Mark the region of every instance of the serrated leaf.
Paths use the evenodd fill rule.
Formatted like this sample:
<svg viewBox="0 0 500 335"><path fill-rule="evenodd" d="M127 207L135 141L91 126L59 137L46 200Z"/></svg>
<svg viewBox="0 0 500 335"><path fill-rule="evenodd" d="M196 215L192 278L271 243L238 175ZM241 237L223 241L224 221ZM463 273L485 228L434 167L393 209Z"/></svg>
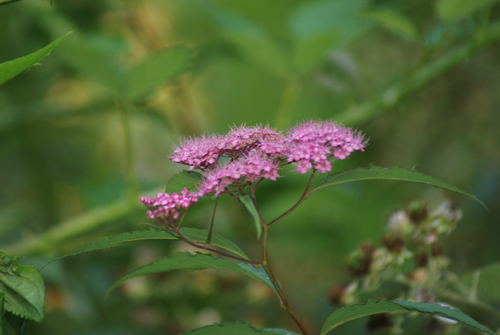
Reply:
<svg viewBox="0 0 500 335"><path fill-rule="evenodd" d="M398 301L390 301L383 299L375 301L370 301L360 304L356 304L341 308L332 313L327 319L324 324L320 335L324 335L343 323L359 318L370 315L389 312L417 312L435 315L447 318L466 324L479 330L493 335L497 335L486 327L481 325L471 318L457 309L446 307L436 304L418 302Z"/></svg>
<svg viewBox="0 0 500 335"><path fill-rule="evenodd" d="M202 178L202 174L197 172L184 170L176 174L167 182L166 191L169 194L176 193L180 194L184 187L190 191L196 190L198 184Z"/></svg>
<svg viewBox="0 0 500 335"><path fill-rule="evenodd" d="M247 209L251 215L253 219L257 234L257 239L260 239L262 232L262 226L261 224L259 215L253 203L251 196L247 194L241 194L237 195L238 198Z"/></svg>
<svg viewBox="0 0 500 335"><path fill-rule="evenodd" d="M180 252L168 257L158 259L127 274L114 283L108 290L106 296L108 296L111 291L119 285L132 278L149 274L153 274L171 271L174 270L183 270L187 271L209 269L218 269L231 271L245 275L271 287L274 291L274 287L253 272L248 270L244 265L236 264L221 258L216 258L210 255L198 253L192 254L188 252Z"/></svg>
<svg viewBox="0 0 500 335"><path fill-rule="evenodd" d="M51 261L52 262L60 259L85 253L100 250L112 248L122 244L123 243L147 240L156 240L160 239L173 240L180 240L180 238L175 234L162 229L154 228L156 229L143 230L124 233L97 241L71 252L61 256ZM212 234L212 240L210 244L211 245L227 250L243 258L249 258L238 246L228 239L218 234ZM205 242L209 232L206 230L194 228L181 228L180 231L183 236L195 242Z"/></svg>
<svg viewBox="0 0 500 335"><path fill-rule="evenodd" d="M318 182L316 186L310 193L318 190L324 187L355 181L384 179L382 180L398 180L414 182L426 184L438 187L445 189L468 196L478 202L487 209L486 205L476 197L456 187L443 182L427 175L411 170L399 167L386 168L375 166L371 166L367 168L359 168L351 170L347 170L330 174Z"/></svg>
<svg viewBox="0 0 500 335"><path fill-rule="evenodd" d="M304 73L310 70L319 64L324 57L326 52L345 46L370 26L368 20L359 16L359 12L364 8L367 3L366 0L339 0L335 1L319 1L307 2L300 6L291 17L289 25L294 39L294 46L293 55L295 66L299 73Z"/></svg>
<svg viewBox="0 0 500 335"><path fill-rule="evenodd" d="M278 333L266 329L260 330L256 328L245 322L245 323L237 322L233 323L215 324L195 329L183 334L204 335L217 335L221 334L232 335L251 335L258 334L263 335L284 334L297 335L294 333L285 331L285 332Z"/></svg>
<svg viewBox="0 0 500 335"><path fill-rule="evenodd" d="M61 41L65 37L71 33L68 33L54 41L45 47L37 51L26 56L15 59L14 60L5 62L0 64L0 84L1 84L14 77L36 64L49 54Z"/></svg>
<svg viewBox="0 0 500 335"><path fill-rule="evenodd" d="M462 277L461 280L462 285L470 289L475 291L473 298L477 298L482 301L486 301L494 303L500 302L500 287L498 283L500 282L500 263L499 263L489 265L467 274Z"/></svg>
<svg viewBox="0 0 500 335"><path fill-rule="evenodd" d="M417 40L419 37L419 33L417 27L407 18L403 16L399 13L395 11L391 10L383 10L379 11L372 11L365 13L365 16L369 17L388 30L410 40Z"/></svg>
<svg viewBox="0 0 500 335"><path fill-rule="evenodd" d="M179 46L167 49L145 60L141 63L132 68L126 76L125 96L130 101L134 101L154 92L160 86L171 81L186 70L191 57L191 53L189 48Z"/></svg>
<svg viewBox="0 0 500 335"><path fill-rule="evenodd" d="M9 312L16 316L40 322L44 317L44 310L45 288L43 280L40 274L36 268L29 265L22 265L16 257L9 258L4 252L0 251L0 292L5 292L4 305L3 303L4 310Z"/></svg>
<svg viewBox="0 0 500 335"><path fill-rule="evenodd" d="M439 16L444 20L451 21L464 17L494 4L497 0L476 0L472 1L468 0L438 0L436 3L436 9Z"/></svg>

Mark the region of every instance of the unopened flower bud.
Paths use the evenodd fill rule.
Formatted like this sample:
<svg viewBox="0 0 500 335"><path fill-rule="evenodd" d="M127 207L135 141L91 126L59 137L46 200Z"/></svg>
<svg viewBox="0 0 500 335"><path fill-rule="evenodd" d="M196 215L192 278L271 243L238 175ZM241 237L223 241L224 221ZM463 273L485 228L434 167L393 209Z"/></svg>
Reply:
<svg viewBox="0 0 500 335"><path fill-rule="evenodd" d="M408 215L411 223L417 226L421 223L428 218L428 208L426 203L419 201L411 203L408 207Z"/></svg>
<svg viewBox="0 0 500 335"><path fill-rule="evenodd" d="M351 275L355 277L359 277L367 275L370 271L373 260L375 254L376 248L374 244L370 242L364 242L359 248L355 250L349 255L348 260L348 268Z"/></svg>
<svg viewBox="0 0 500 335"><path fill-rule="evenodd" d="M405 239L400 233L391 231L383 235L381 239L381 243L386 247L388 251L394 253L398 253L402 251L405 247L406 242Z"/></svg>

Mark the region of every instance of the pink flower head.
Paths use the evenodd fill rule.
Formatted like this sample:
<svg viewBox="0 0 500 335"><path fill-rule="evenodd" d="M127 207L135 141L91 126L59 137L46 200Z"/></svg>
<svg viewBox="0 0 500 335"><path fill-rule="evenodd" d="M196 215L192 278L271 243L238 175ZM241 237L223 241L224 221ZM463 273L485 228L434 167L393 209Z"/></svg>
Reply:
<svg viewBox="0 0 500 335"><path fill-rule="evenodd" d="M181 194L173 193L170 195L166 193L158 193L156 197L154 198L141 197L141 201L148 209L147 213L149 220L156 221L164 225L172 225L180 216L180 214L192 207L197 202L199 195L188 191L187 189L183 189Z"/></svg>
<svg viewBox="0 0 500 335"><path fill-rule="evenodd" d="M203 170L215 164L224 151L224 142L222 136L214 135L207 137L203 135L200 137L190 138L186 140L178 147L174 150L170 159L175 162L183 164L190 165L189 170L195 169L199 169Z"/></svg>
<svg viewBox="0 0 500 335"><path fill-rule="evenodd" d="M278 172L279 166L275 160L256 150L252 150L248 155L243 156L239 159L220 166L210 171L207 171L204 178L199 187L201 194L213 194L217 196L226 191L231 186L237 187L241 185L245 187L247 182L252 182L261 178L266 179L275 180L279 176Z"/></svg>
<svg viewBox="0 0 500 335"><path fill-rule="evenodd" d="M297 162L297 172L302 173L306 173L309 169L313 167L323 173L331 171L331 164L329 160L334 157L337 159L344 159L348 157L350 153L356 150L364 151L366 144L361 133L356 132L351 128L347 128L332 121L306 121L290 129L287 134L288 144L287 162Z"/></svg>

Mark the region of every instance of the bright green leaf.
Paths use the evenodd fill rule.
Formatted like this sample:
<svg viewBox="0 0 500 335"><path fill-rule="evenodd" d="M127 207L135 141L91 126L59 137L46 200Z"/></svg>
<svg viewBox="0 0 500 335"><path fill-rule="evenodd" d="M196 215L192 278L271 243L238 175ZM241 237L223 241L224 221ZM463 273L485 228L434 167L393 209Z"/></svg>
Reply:
<svg viewBox="0 0 500 335"><path fill-rule="evenodd" d="M243 203L252 216L256 228L257 234L257 238L260 239L262 232L262 226L259 215L253 203L251 196L247 194L239 194L241 195L237 195L238 199Z"/></svg>
<svg viewBox="0 0 500 335"><path fill-rule="evenodd" d="M173 240L180 240L180 238L175 234L162 229L155 229L143 230L124 233L97 241L90 244L79 249L66 254L55 259L51 262L67 257L89 252L112 248L122 244L123 243L147 240L156 240L160 239ZM211 245L227 250L243 258L248 258L248 256L236 245L233 242L222 236L217 234L212 234ZM194 242L205 242L209 232L206 230L194 228L181 228L180 231L183 236Z"/></svg>
<svg viewBox="0 0 500 335"><path fill-rule="evenodd" d="M495 264L492 264L465 275L461 279L461 283L466 287L474 291L473 298L476 298L482 301L487 301L492 303L496 303L500 302L500 285L498 284L500 281L500 262Z"/></svg>
<svg viewBox="0 0 500 335"><path fill-rule="evenodd" d="M321 335L326 334L338 326L346 322L359 318L375 314L390 312L417 312L431 314L447 318L466 324L479 330L493 335L497 335L486 327L483 326L457 309L445 307L437 304L417 302L399 301L388 301L384 299L376 301L369 301L366 303L352 305L338 309L329 316L325 322L321 331Z"/></svg>
<svg viewBox="0 0 500 335"><path fill-rule="evenodd" d="M438 0L436 4L436 9L438 14L443 20L452 21L469 15L481 9L487 8L487 7L492 5L499 0Z"/></svg>
<svg viewBox="0 0 500 335"><path fill-rule="evenodd" d="M5 62L0 64L0 84L1 84L14 77L36 64L49 54L60 42L60 41L70 33L67 34L59 38L45 47L29 55Z"/></svg>
<svg viewBox="0 0 500 335"><path fill-rule="evenodd" d="M242 323L237 322L233 323L215 324L195 329L183 334L202 335L217 335L221 334L232 335L252 335L257 334L262 335L285 334L296 335L295 333L289 332L285 330L282 332L276 332L268 329L260 330L253 327L247 323Z"/></svg>
<svg viewBox="0 0 500 335"><path fill-rule="evenodd" d="M380 179L389 180L400 180L421 183L431 185L445 189L465 195L477 201L487 209L486 205L476 197L456 187L443 182L431 177L415 171L402 168L401 167L385 168L375 166L371 166L367 168L359 168L351 170L347 170L330 174L318 182L316 186L310 193L318 190L324 187L355 181Z"/></svg>
<svg viewBox="0 0 500 335"><path fill-rule="evenodd" d="M125 95L128 100L133 101L144 97L152 93L163 84L170 82L185 71L191 58L191 53L188 48L179 46L167 49L147 59L130 70L126 77Z"/></svg>
<svg viewBox="0 0 500 335"><path fill-rule="evenodd" d="M194 255L188 252L180 252L168 257L161 258L156 260L151 263L132 271L115 282L109 289L106 296L115 288L124 282L132 278L149 274L153 274L171 271L174 270L183 270L187 271L209 269L218 269L231 271L245 275L258 281L274 289L274 286L257 275L252 271L250 271L243 265L236 264L221 258L216 258L207 254L195 253Z"/></svg>
<svg viewBox="0 0 500 335"><path fill-rule="evenodd" d="M43 280L39 272L35 267L27 265L21 265L16 257L9 258L3 251L0 251L0 292L5 292L4 303L4 310L22 318L34 320L40 322L44 317L44 310L45 288Z"/></svg>
<svg viewBox="0 0 500 335"><path fill-rule="evenodd" d="M407 18L403 16L399 13L395 11L389 10L385 10L381 11L370 11L364 15L372 19L388 30L410 40L417 40L419 37L419 33L417 27Z"/></svg>
<svg viewBox="0 0 500 335"><path fill-rule="evenodd" d="M190 191L196 190L197 186L203 176L197 172L184 170L176 174L167 182L166 191L169 194L176 193L180 194L184 187Z"/></svg>

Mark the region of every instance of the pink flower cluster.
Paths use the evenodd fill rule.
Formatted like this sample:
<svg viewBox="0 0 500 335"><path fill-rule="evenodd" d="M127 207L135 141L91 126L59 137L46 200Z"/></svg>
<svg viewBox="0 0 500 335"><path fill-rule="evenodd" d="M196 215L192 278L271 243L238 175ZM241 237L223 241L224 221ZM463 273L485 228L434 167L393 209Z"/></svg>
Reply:
<svg viewBox="0 0 500 335"><path fill-rule="evenodd" d="M274 181L279 175L278 173L279 165L277 161L254 149L248 155L244 155L239 159L220 166L219 168L207 171L202 182L199 186L200 191L199 195L214 193L215 196L219 196L223 192L231 185L237 186L241 185L245 186L246 183L255 181L260 178L269 179Z"/></svg>
<svg viewBox="0 0 500 335"><path fill-rule="evenodd" d="M150 220L158 222L168 226L174 224L181 214L188 209L198 201L198 194L189 192L187 189L183 189L181 194L174 193L170 195L166 193L158 193L156 198L153 199L145 197L141 197L141 202L148 208L147 215Z"/></svg>
<svg viewBox="0 0 500 335"><path fill-rule="evenodd" d="M171 161L189 165L189 169L199 169L205 172L203 180L199 186L199 195L212 194L217 196L228 190L229 185L239 187L260 179L267 179L276 180L280 166L289 163L296 163L296 171L303 174L313 168L323 173L331 171L331 160L336 159L343 160L356 150L363 150L366 145L362 134L332 121L306 121L288 130L285 135L267 126L247 127L243 125L232 129L225 135L202 136L188 139L174 150Z"/></svg>
<svg viewBox="0 0 500 335"><path fill-rule="evenodd" d="M333 157L340 160L347 158L353 151L358 150L363 151L366 144L362 134L331 121L318 122L316 121L307 121L290 129L287 134L288 144L289 142L287 162L297 162L297 172L302 173L306 173L309 169L313 167L323 173L331 171L331 165L330 161Z"/></svg>

